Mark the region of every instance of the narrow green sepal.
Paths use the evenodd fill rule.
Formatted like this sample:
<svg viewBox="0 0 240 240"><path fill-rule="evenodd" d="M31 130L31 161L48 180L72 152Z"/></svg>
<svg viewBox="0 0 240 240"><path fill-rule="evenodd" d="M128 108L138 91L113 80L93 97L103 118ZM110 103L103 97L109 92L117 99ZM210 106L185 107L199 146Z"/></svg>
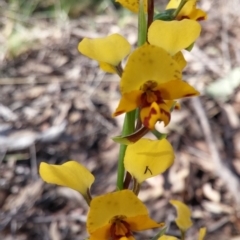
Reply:
<svg viewBox="0 0 240 240"><path fill-rule="evenodd" d="M152 134L159 140L163 139L167 137L167 134L158 132L155 128L154 130L151 130Z"/></svg>
<svg viewBox="0 0 240 240"><path fill-rule="evenodd" d="M193 48L195 43L194 41L191 45L184 49L190 52Z"/></svg>
<svg viewBox="0 0 240 240"><path fill-rule="evenodd" d="M133 133L126 136L117 136L112 138L113 140L114 141L121 144L128 145L136 142L141 138L148 132L149 132L149 129L143 126L143 127L140 128L140 129Z"/></svg>
<svg viewBox="0 0 240 240"><path fill-rule="evenodd" d="M163 12L159 13L158 14L154 16L154 21L157 20L168 21L172 21L174 19L173 16L172 16L176 9L168 9Z"/></svg>
<svg viewBox="0 0 240 240"><path fill-rule="evenodd" d="M126 138L128 137L124 137L120 135L120 136L113 137L112 140L117 143L125 145L127 145L134 143L132 142L128 139Z"/></svg>
<svg viewBox="0 0 240 240"><path fill-rule="evenodd" d="M163 229L160 229L162 230L151 239L152 240L157 240L166 233L167 227L166 225Z"/></svg>

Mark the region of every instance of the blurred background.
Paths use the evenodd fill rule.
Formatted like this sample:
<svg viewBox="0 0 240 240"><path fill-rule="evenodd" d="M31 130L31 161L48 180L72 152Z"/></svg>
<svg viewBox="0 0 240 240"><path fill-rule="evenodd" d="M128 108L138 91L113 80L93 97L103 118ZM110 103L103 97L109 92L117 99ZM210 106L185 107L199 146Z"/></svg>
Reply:
<svg viewBox="0 0 240 240"><path fill-rule="evenodd" d="M60 164L71 159L78 161L85 165L97 177L91 191L94 196L115 190L118 147L109 137L119 135L123 117L113 119L111 115L120 97L118 86L120 80L117 76L104 73L98 69L97 63L79 54L77 44L85 37L93 38L105 36L112 33L119 33L126 37L131 44L136 45L137 37L137 16L109 0L0 0L0 170L0 239L9 240L83 240L87 235L85 229L87 206L80 195L72 190L43 183L38 174L38 168L41 161L53 164ZM208 230L206 240L240 240L240 72L240 33L239 0L199 0L198 5L208 13L208 20L202 23L202 35L197 41L192 52L184 52L185 56L189 63L184 72L184 78L197 88L201 93L201 97L182 101L182 110L174 112L169 128L161 130L167 132L176 152L176 159L174 164L165 174L148 180L143 185L140 197L148 207L151 215L156 221L164 221L169 225L168 234L179 236L174 220L176 212L168 202L172 198L184 201L191 207L194 226L188 231L187 240L197 239L197 232L200 227L207 226ZM137 235L137 239L146 240L152 238L157 231L147 231ZM156 1L156 7L159 11L164 9L168 0Z"/></svg>

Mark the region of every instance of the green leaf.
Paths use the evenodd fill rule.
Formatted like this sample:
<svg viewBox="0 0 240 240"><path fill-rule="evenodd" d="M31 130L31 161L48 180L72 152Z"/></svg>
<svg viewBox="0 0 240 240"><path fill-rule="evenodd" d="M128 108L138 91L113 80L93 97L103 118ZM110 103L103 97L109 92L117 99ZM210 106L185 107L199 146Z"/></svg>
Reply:
<svg viewBox="0 0 240 240"><path fill-rule="evenodd" d="M154 21L157 20L170 21L174 20L173 19L172 15L175 10L176 9L169 9L165 10L165 11L158 14L154 16Z"/></svg>

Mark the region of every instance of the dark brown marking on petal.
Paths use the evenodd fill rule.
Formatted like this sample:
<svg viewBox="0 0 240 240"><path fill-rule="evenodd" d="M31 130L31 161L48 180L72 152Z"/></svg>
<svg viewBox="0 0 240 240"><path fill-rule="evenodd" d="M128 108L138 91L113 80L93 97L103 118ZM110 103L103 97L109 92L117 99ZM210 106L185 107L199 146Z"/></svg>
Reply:
<svg viewBox="0 0 240 240"><path fill-rule="evenodd" d="M186 94L182 97L190 97L198 95L195 93L189 93L191 94Z"/></svg>
<svg viewBox="0 0 240 240"><path fill-rule="evenodd" d="M112 240L118 240L122 238L123 237L125 237L130 238L128 237L133 236L131 231L130 224L123 220L121 216L115 216L111 221L112 223L110 229L110 235ZM116 232L116 228L120 227L118 226L120 225L124 225L126 229L126 232L122 234L117 234Z"/></svg>
<svg viewBox="0 0 240 240"><path fill-rule="evenodd" d="M144 172L145 175L147 172L148 170L152 176L152 172L148 166L146 166L146 168Z"/></svg>
<svg viewBox="0 0 240 240"><path fill-rule="evenodd" d="M166 127L170 121L171 117L171 116L170 112L167 111L161 108L160 109L161 114L163 114L167 116L168 118L168 122L166 124L164 123ZM161 118L161 120L162 120L162 119Z"/></svg>
<svg viewBox="0 0 240 240"><path fill-rule="evenodd" d="M149 122L151 118L151 116L155 114L156 116L157 112L154 108L151 108L151 109L148 116L144 118L143 123L144 126L148 128L149 128Z"/></svg>
<svg viewBox="0 0 240 240"><path fill-rule="evenodd" d="M182 16L177 19L178 20L180 21L186 19L191 19L187 16Z"/></svg>
<svg viewBox="0 0 240 240"><path fill-rule="evenodd" d="M205 19L205 17L203 16L201 17L200 17L195 20L200 21L206 20Z"/></svg>
<svg viewBox="0 0 240 240"><path fill-rule="evenodd" d="M171 116L170 112L167 111L161 108L160 107L160 111L163 115L164 113L170 120Z"/></svg>

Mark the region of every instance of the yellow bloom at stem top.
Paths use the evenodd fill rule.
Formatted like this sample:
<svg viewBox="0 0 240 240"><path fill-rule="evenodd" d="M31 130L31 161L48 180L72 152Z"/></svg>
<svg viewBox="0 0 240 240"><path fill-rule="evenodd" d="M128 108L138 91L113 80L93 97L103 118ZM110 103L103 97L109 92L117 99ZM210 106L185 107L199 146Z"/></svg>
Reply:
<svg viewBox="0 0 240 240"><path fill-rule="evenodd" d="M162 223L157 223L149 217L147 209L141 201L137 197L132 191L128 190L124 190L110 193L97 197L93 198L90 205L90 209L87 218L87 229L90 236L88 240L133 240L135 239L132 232L155 228L163 227L165 225Z"/></svg>
<svg viewBox="0 0 240 240"><path fill-rule="evenodd" d="M197 0L188 0L177 16L178 21L179 20L187 18L190 19L200 21L200 20L204 20L207 18L207 14L203 10L196 8L196 4ZM170 0L166 8L167 9L174 9L178 7L181 1L182 0Z"/></svg>
<svg viewBox="0 0 240 240"><path fill-rule="evenodd" d="M174 160L174 151L170 143L166 139L158 140L152 140L143 138L133 144L128 145L125 155L124 160L124 165L126 170L140 183L144 181L148 178L155 176L162 173L172 165Z"/></svg>
<svg viewBox="0 0 240 240"><path fill-rule="evenodd" d="M115 73L117 72L116 68L123 59L130 53L131 47L131 46L125 38L118 34L113 34L107 37L92 39L85 38L79 43L78 48L79 52L86 56L99 62L100 68L106 72Z"/></svg>
<svg viewBox="0 0 240 240"><path fill-rule="evenodd" d="M180 201L175 200L171 200L170 203L176 208L177 212L177 219L176 217L175 221L180 230L184 232L189 228L192 226L191 216L191 212L188 206Z"/></svg>
<svg viewBox="0 0 240 240"><path fill-rule="evenodd" d="M182 80L181 68L175 60L164 49L147 44L145 44L138 48L130 55L122 76L120 83L120 88L122 95L122 97L116 110L113 114L113 116L117 116L123 113L131 111L139 107L140 109L140 117L144 126L150 129L153 129L157 121L163 121L166 127L170 120L170 106L166 102L166 100L173 100L191 96L195 96L199 94L192 86Z"/></svg>
<svg viewBox="0 0 240 240"><path fill-rule="evenodd" d="M89 172L89 170L79 163L75 161L69 161L61 165L56 165L50 164L43 162L41 162L39 172L42 179L48 183L55 184L62 186L68 187L77 191L83 195L83 196L86 200L88 199L88 195L87 193L95 179L93 175Z"/></svg>

